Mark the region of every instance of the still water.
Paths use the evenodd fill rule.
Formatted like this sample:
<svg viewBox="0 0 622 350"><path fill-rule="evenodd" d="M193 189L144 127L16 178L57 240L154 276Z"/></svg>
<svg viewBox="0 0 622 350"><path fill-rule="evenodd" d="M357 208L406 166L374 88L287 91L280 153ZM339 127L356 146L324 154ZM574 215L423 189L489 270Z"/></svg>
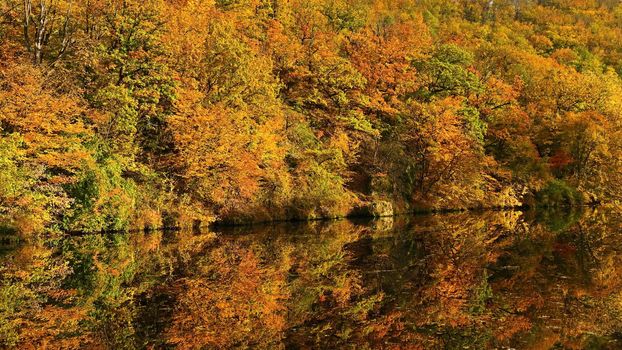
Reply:
<svg viewBox="0 0 622 350"><path fill-rule="evenodd" d="M205 232L160 232L68 237L21 244L6 237L0 251L0 347L30 349L440 349L622 349L622 222L615 213L596 209L579 212L558 212L522 213L517 211L451 214L394 218L370 222L339 221L265 225Z"/></svg>

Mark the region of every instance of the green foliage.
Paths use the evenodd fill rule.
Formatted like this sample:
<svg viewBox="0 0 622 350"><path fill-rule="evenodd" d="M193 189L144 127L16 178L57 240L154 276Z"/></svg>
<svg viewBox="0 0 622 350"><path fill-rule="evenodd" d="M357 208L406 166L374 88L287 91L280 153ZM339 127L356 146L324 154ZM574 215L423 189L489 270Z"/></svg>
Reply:
<svg viewBox="0 0 622 350"><path fill-rule="evenodd" d="M425 99L429 99L454 95L467 96L472 93L476 93L482 91L482 85L477 76L467 68L474 62L474 55L470 51L453 44L447 44L436 47L430 58L428 58L414 62L415 68L420 72L425 75L426 79L423 88L417 93Z"/></svg>
<svg viewBox="0 0 622 350"><path fill-rule="evenodd" d="M12 204L19 198L28 192L33 182L26 169L20 166L20 159L23 159L25 152L21 146L23 141L20 136L15 134L0 138L0 199L3 199L0 203L0 212L5 220L10 220L10 213Z"/></svg>
<svg viewBox="0 0 622 350"><path fill-rule="evenodd" d="M343 1L335 1L324 4L323 12L331 25L336 31L348 30L354 32L364 27L366 20L366 9L358 3L354 4Z"/></svg>
<svg viewBox="0 0 622 350"><path fill-rule="evenodd" d="M65 229L72 230L81 230L89 232L107 230L120 230L129 228L136 209L136 202L137 191L135 183L131 179L127 179L122 176L123 168L121 163L112 158L107 158L90 167L86 167L79 175L76 182L69 185L65 188L74 201L71 211L65 216Z"/></svg>
<svg viewBox="0 0 622 350"><path fill-rule="evenodd" d="M45 168L28 162L27 153L23 137L18 134L12 134L5 136L0 136L0 222L8 227L28 234L37 233L43 229L46 225L50 225L57 216L69 207L70 203L66 195L59 186L52 184L45 186L39 184L49 182L49 178L44 172Z"/></svg>
<svg viewBox="0 0 622 350"><path fill-rule="evenodd" d="M141 4L123 2L106 8L101 19L100 38L97 46L92 49L93 60L89 62L82 79L88 81L86 95L87 100L97 109L106 114L98 118L100 134L121 150L119 154L135 155L138 151L147 157L163 153L170 147L169 138L166 129L166 117L171 114L172 105L175 98L172 74L162 60L163 53L160 48L162 44L159 39L163 31L162 14L157 2Z"/></svg>
<svg viewBox="0 0 622 350"><path fill-rule="evenodd" d="M570 206L581 205L583 202L583 198L579 191L563 181L555 179L557 180L552 180L546 184L544 188L539 191L536 195L537 203L540 206L550 207L559 206Z"/></svg>
<svg viewBox="0 0 622 350"><path fill-rule="evenodd" d="M344 156L339 150L327 148L316 138L309 126L303 123L299 123L290 129L289 139L297 146L286 158L295 175L295 192L293 196L294 201L291 207L294 217L305 218L313 218L337 216L345 216L352 199L350 194L345 189L346 179L341 175L346 167Z"/></svg>
<svg viewBox="0 0 622 350"><path fill-rule="evenodd" d="M91 102L96 109L104 114L100 123L99 129L99 133L103 139L107 140L114 149L115 153L124 156L128 158L127 162L131 164L137 152L135 140L138 128L138 121L139 117L138 108L138 102L133 97L130 89L121 86L109 85L98 90L92 98Z"/></svg>
<svg viewBox="0 0 622 350"><path fill-rule="evenodd" d="M481 119L480 116L479 110L473 107L467 107L459 111L459 112L464 118L466 132L474 139L483 145L487 131L488 126L486 122Z"/></svg>
<svg viewBox="0 0 622 350"><path fill-rule="evenodd" d="M19 341L19 324L12 318L23 308L27 308L35 297L34 292L19 284L10 284L0 286L0 344L10 347L15 346Z"/></svg>
<svg viewBox="0 0 622 350"><path fill-rule="evenodd" d="M471 300L471 304L469 308L469 313L476 315L480 315L486 311L488 302L493 298L493 292L491 287L488 281L489 277L487 272L485 269L479 285L475 287Z"/></svg>

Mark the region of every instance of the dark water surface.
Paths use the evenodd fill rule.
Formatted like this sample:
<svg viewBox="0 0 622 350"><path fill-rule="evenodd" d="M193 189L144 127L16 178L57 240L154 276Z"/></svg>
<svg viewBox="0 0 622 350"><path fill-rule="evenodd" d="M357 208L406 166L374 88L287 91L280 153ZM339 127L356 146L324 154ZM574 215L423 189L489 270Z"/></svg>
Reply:
<svg viewBox="0 0 622 350"><path fill-rule="evenodd" d="M245 349L622 349L622 223L617 213L590 209L584 212L558 213L484 212L398 218L356 223L348 221L266 225L200 233L164 232L82 236L20 244L5 236L0 252L0 347L28 349Z"/></svg>

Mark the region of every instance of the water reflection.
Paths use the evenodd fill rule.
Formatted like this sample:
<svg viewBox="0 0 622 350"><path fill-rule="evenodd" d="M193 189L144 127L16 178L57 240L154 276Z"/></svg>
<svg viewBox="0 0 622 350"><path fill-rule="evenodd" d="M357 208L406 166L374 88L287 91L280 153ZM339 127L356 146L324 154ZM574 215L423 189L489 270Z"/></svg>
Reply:
<svg viewBox="0 0 622 350"><path fill-rule="evenodd" d="M554 213L486 212L398 218L366 223L345 221L270 225L222 230L216 233L166 232L82 236L20 244L13 239L4 239L0 261L0 345L25 349L212 349L235 348L294 349L483 349L506 348L531 349L614 349L622 347L622 253L621 223L613 213L593 210L580 213Z"/></svg>

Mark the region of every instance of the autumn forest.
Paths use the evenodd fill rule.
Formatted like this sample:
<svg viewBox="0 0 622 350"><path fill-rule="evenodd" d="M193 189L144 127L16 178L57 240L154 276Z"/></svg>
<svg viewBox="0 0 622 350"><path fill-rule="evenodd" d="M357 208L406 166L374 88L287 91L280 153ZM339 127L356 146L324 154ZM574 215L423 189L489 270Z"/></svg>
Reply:
<svg viewBox="0 0 622 350"><path fill-rule="evenodd" d="M0 0L0 349L143 349L288 349L427 349L622 349L622 341L622 119L622 2L618 0Z"/></svg>
<svg viewBox="0 0 622 350"><path fill-rule="evenodd" d="M82 232L199 225L213 221L240 222L339 217L361 212L373 215L428 210L583 204L620 199L622 159L622 6L615 0L515 0L511 1L369 0L84 0L0 0L0 218L7 229L27 234L69 231Z"/></svg>

